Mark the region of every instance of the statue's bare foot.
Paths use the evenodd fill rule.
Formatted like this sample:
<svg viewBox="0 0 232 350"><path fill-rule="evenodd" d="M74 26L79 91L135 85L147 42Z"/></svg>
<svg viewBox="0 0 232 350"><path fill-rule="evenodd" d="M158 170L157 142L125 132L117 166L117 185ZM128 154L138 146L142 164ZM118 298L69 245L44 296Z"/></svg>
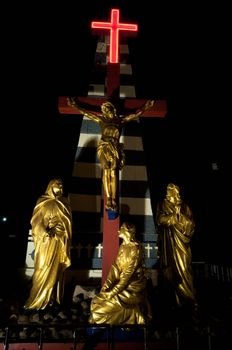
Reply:
<svg viewBox="0 0 232 350"><path fill-rule="evenodd" d="M108 198L106 202L105 209L109 211L109 210L112 211L117 211L118 209L116 201L113 199Z"/></svg>
<svg viewBox="0 0 232 350"><path fill-rule="evenodd" d="M113 198L112 203L112 210L117 211L118 209L118 207L116 202Z"/></svg>
<svg viewBox="0 0 232 350"><path fill-rule="evenodd" d="M107 210L112 210L112 206L111 199L109 198L107 198L105 208Z"/></svg>

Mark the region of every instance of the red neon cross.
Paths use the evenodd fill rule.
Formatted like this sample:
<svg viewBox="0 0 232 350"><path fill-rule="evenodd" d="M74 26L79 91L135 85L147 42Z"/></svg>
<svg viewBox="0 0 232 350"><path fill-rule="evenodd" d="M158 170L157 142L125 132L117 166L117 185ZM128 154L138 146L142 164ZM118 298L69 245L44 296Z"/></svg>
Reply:
<svg viewBox="0 0 232 350"><path fill-rule="evenodd" d="M96 29L105 29L110 30L110 52L109 59L110 63L118 63L119 41L119 32L120 30L127 31L134 31L134 32L138 31L138 25L134 24L122 23L119 22L119 16L120 14L118 9L112 9L111 12L111 21L109 22L91 22L91 28Z"/></svg>

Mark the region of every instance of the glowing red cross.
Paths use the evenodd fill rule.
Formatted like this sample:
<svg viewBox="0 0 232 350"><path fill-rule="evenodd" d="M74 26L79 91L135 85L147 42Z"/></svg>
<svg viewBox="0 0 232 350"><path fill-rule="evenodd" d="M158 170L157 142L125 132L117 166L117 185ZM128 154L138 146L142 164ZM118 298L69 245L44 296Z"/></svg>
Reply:
<svg viewBox="0 0 232 350"><path fill-rule="evenodd" d="M118 63L119 49L119 32L120 30L125 31L130 31L137 32L138 30L138 25L134 24L122 23L119 22L119 18L120 12L118 9L112 9L111 12L111 21L109 22L91 22L91 28L96 29L103 29L110 30L110 50L109 59L110 63Z"/></svg>

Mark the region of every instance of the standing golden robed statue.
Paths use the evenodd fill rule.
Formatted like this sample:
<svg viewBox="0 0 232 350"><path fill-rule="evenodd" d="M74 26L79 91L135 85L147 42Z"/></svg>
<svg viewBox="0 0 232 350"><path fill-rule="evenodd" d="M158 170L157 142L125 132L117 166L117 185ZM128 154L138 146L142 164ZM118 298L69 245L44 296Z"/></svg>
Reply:
<svg viewBox="0 0 232 350"><path fill-rule="evenodd" d="M151 320L151 316L150 305L147 298L147 279L145 274L144 249L140 242L135 239L135 234L136 230L134 225L126 222L121 227L119 231L119 236L122 240L118 254L102 287L99 294L91 300L89 323L94 324L101 324L105 323L113 325L138 324L145 324Z"/></svg>
<svg viewBox="0 0 232 350"><path fill-rule="evenodd" d="M34 259L34 272L32 282L32 286L29 297L24 306L25 309L31 309L42 310L57 303L61 304L64 292L64 271L71 265L70 250L72 231L72 215L71 208L68 201L63 195L63 185L61 179L52 179L49 183L45 193L38 199L31 218L32 234L35 248Z"/></svg>
<svg viewBox="0 0 232 350"><path fill-rule="evenodd" d="M189 206L181 200L179 191L179 187L172 183L167 185L167 191L165 199L160 203L158 203L156 223L157 223L159 264L161 272L166 280L173 289L175 296L177 305L183 305L188 301L195 307L197 306L193 279L191 246L190 246L195 227L192 212Z"/></svg>
<svg viewBox="0 0 232 350"><path fill-rule="evenodd" d="M101 113L93 113L81 107L75 98L68 98L67 102L69 106L76 108L84 116L99 124L102 133L100 141L97 148L97 153L103 172L102 178L104 190L106 197L106 202L105 209L116 211L118 210L117 200L118 180L118 170L122 169L125 162L125 155L123 150L123 146L119 141L121 135L122 129L126 123L135 120L154 105L154 100L149 100L140 108L135 113L124 116L118 116L114 105L110 102L104 102L101 106Z"/></svg>

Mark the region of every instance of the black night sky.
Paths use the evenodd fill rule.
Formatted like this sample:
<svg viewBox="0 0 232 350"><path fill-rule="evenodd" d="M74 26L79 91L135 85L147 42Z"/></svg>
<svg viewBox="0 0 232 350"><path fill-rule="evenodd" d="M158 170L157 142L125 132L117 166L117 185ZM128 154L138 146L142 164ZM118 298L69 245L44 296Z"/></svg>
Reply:
<svg viewBox="0 0 232 350"><path fill-rule="evenodd" d="M196 2L182 4L145 1L140 2L120 1L92 1L82 7L78 1L76 6L67 4L50 9L41 4L33 8L31 4L24 10L21 4L4 10L3 15L7 20L5 26L2 30L1 50L2 54L1 73L1 159L2 188L1 193L1 215L8 215L8 223L1 223L3 235L10 234L16 235L18 263L23 266L30 219L33 207L38 196L43 193L50 178L58 175L64 179L67 193L80 127L80 120L72 116L63 119L58 112L58 96L86 96L88 88L98 36L91 33L90 20L108 20L110 8L120 8L122 20L139 24L139 32L137 37L128 39L136 90L137 98L166 99L168 104L168 113L165 120L142 120L141 124L144 146L146 153L153 209L163 196L165 187L169 181L176 182L181 187L183 195L194 211L197 227L193 250L195 260L211 260L230 259L229 249L224 246L227 239L224 228L224 199L228 184L225 169L228 115L225 82L227 71L226 21L219 25L218 20L223 18L227 11L214 7L212 3L206 8Z"/></svg>

